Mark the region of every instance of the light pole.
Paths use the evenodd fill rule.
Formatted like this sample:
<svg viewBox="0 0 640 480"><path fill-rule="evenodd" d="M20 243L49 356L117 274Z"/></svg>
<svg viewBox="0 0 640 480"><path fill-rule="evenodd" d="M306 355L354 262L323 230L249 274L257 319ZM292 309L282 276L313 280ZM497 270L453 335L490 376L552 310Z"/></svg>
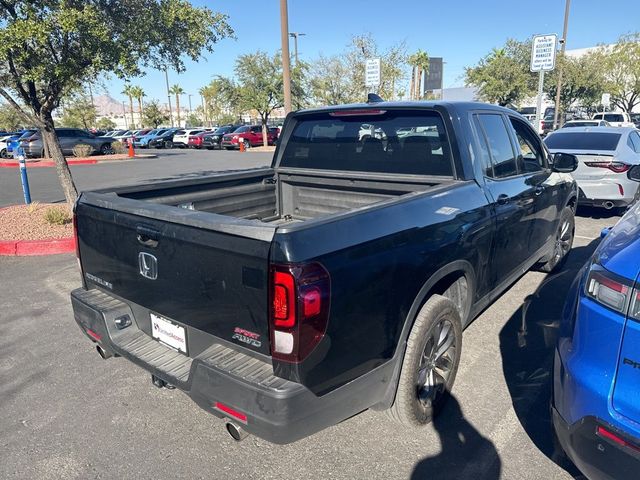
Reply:
<svg viewBox="0 0 640 480"><path fill-rule="evenodd" d="M288 26L288 9L287 0L280 0L281 32L281 42L282 58L283 76L284 98L284 103L285 115L291 112L292 108L291 92L290 62Z"/></svg>
<svg viewBox="0 0 640 480"><path fill-rule="evenodd" d="M294 38L294 49L295 65L298 66L299 59L298 56L298 37L300 36L304 36L307 34L303 33L295 32L290 32L289 35L290 37Z"/></svg>
<svg viewBox="0 0 640 480"><path fill-rule="evenodd" d="M192 112L192 110L191 97L193 96L192 94L188 94L189 111L190 116Z"/></svg>
<svg viewBox="0 0 640 480"><path fill-rule="evenodd" d="M122 102L123 110L123 116L125 123L125 129L128 130L128 126L126 114L126 110L125 101Z"/></svg>
<svg viewBox="0 0 640 480"><path fill-rule="evenodd" d="M560 56L561 60L558 67L558 75L556 89L555 107L553 127L555 130L559 125L558 118L559 120L559 112L561 89L562 85L563 67L564 55L566 47L569 14L570 10L570 0L566 0L565 7L563 35L560 41L561 43L561 54Z"/></svg>

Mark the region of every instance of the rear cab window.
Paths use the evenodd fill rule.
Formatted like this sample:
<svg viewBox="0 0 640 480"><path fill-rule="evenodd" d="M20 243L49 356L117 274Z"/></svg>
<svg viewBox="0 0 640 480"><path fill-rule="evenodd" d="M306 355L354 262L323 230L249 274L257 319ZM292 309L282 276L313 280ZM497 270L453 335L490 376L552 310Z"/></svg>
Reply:
<svg viewBox="0 0 640 480"><path fill-rule="evenodd" d="M369 172L411 175L454 177L454 170L448 136L441 117L436 111L391 109L387 110L364 110L342 110L301 115L296 118L296 122L280 159L280 167L304 168L309 169Z"/></svg>

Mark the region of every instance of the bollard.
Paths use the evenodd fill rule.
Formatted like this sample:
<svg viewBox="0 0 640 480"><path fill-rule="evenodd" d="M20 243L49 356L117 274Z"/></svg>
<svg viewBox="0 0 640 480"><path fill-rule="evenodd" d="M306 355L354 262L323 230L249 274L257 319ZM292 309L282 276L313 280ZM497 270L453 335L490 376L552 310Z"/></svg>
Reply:
<svg viewBox="0 0 640 480"><path fill-rule="evenodd" d="M128 141L129 146L128 151L128 157L130 158L134 158L135 155L133 143L133 139L130 138Z"/></svg>
<svg viewBox="0 0 640 480"><path fill-rule="evenodd" d="M24 152L21 150L17 156L19 164L20 173L23 193L25 202L27 205L31 203L30 189L28 179L26 167L26 162Z"/></svg>
<svg viewBox="0 0 640 480"><path fill-rule="evenodd" d="M239 141L239 150L240 152L244 152L245 151L245 147L244 142L241 138Z"/></svg>

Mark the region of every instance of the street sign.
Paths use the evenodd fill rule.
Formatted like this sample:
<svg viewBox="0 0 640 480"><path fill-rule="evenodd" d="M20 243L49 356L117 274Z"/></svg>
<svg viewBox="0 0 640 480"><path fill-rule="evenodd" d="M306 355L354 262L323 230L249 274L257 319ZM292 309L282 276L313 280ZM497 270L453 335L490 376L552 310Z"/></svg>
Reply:
<svg viewBox="0 0 640 480"><path fill-rule="evenodd" d="M366 60L365 67L365 85L368 87L378 87L381 82L381 65L380 58L372 58Z"/></svg>
<svg viewBox="0 0 640 480"><path fill-rule="evenodd" d="M609 109L610 105L611 94L607 93L603 93L601 97L601 105Z"/></svg>
<svg viewBox="0 0 640 480"><path fill-rule="evenodd" d="M548 35L538 35L533 38L531 59L530 68L531 72L552 71L555 67L557 36L556 34L550 34Z"/></svg>
<svg viewBox="0 0 640 480"><path fill-rule="evenodd" d="M435 90L442 90L443 86L443 57L429 57L429 67L428 71L427 76L424 83L424 93Z"/></svg>

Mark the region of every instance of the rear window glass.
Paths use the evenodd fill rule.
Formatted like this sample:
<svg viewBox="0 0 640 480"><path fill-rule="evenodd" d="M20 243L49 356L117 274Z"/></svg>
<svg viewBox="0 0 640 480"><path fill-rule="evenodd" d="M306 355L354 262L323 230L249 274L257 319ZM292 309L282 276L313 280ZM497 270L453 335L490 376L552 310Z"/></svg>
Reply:
<svg viewBox="0 0 640 480"><path fill-rule="evenodd" d="M622 114L604 114L604 120L605 120L609 122L625 122L624 118ZM597 114L593 117L596 119L603 119L603 114Z"/></svg>
<svg viewBox="0 0 640 480"><path fill-rule="evenodd" d="M622 134L614 133L586 132L566 133L558 132L548 136L545 140L547 147L551 149L586 150L615 150Z"/></svg>
<svg viewBox="0 0 640 480"><path fill-rule="evenodd" d="M453 173L448 137L441 118L437 112L391 110L372 115L351 115L323 113L299 117L283 153L280 166L318 169L443 176L452 177Z"/></svg>

